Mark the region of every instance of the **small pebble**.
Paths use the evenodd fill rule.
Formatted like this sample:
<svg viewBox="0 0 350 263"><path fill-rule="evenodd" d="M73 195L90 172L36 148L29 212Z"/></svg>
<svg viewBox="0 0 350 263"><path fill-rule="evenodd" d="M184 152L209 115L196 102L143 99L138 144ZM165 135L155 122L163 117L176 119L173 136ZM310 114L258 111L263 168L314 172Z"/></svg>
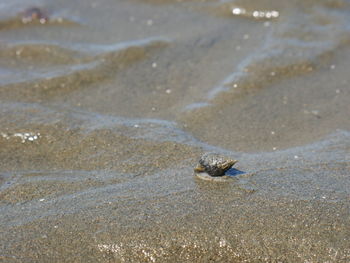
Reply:
<svg viewBox="0 0 350 263"><path fill-rule="evenodd" d="M246 13L245 9L241 8L233 8L232 11L233 16L234 15L238 15L245 14Z"/></svg>
<svg viewBox="0 0 350 263"><path fill-rule="evenodd" d="M39 21L41 24L45 24L49 19L48 14L43 10L37 7L33 7L25 10L22 14L22 23L26 24L35 20Z"/></svg>

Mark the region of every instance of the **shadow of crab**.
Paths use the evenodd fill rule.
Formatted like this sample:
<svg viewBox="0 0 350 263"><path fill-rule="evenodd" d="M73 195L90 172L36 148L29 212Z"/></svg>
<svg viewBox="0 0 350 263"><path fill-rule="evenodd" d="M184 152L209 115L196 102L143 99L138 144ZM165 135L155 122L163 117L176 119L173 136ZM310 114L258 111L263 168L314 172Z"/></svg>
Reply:
<svg viewBox="0 0 350 263"><path fill-rule="evenodd" d="M245 174L245 172L237 169L235 168L230 168L227 172L226 170L225 176L230 176L234 177L240 175Z"/></svg>

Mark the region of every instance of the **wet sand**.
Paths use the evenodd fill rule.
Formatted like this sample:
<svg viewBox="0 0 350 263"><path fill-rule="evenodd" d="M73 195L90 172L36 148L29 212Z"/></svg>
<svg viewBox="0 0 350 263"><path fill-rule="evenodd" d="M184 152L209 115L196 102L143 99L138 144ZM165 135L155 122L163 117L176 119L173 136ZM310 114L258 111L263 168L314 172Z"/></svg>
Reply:
<svg viewBox="0 0 350 263"><path fill-rule="evenodd" d="M349 21L350 6L348 1L292 1L284 4L279 1L176 1L144 0L122 1L61 1L0 2L0 205L0 262L350 262L350 130ZM194 176L193 169L203 152L215 151L239 161L231 172L231 180L209 181ZM26 9L35 6L43 13L32 14Z"/></svg>

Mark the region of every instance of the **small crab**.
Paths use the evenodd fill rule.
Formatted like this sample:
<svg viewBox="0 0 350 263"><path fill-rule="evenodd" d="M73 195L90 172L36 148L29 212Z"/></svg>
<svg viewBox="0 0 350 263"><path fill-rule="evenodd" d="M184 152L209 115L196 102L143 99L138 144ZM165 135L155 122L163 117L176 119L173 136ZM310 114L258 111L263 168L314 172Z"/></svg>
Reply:
<svg viewBox="0 0 350 263"><path fill-rule="evenodd" d="M228 171L236 162L237 164L237 160L230 159L216 153L206 153L200 158L198 166L193 170L197 174L202 173L206 173L211 176L215 177L220 176L224 176L226 171Z"/></svg>

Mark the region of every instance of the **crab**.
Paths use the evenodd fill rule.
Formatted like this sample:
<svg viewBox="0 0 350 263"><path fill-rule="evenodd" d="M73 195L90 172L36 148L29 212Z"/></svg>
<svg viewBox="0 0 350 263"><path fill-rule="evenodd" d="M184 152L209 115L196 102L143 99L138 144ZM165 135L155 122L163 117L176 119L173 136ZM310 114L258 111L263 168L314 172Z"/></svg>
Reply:
<svg viewBox="0 0 350 263"><path fill-rule="evenodd" d="M228 171L236 162L237 164L237 160L230 159L219 154L215 153L206 153L200 158L198 166L194 169L195 174L206 173L213 177L224 176L227 170Z"/></svg>

